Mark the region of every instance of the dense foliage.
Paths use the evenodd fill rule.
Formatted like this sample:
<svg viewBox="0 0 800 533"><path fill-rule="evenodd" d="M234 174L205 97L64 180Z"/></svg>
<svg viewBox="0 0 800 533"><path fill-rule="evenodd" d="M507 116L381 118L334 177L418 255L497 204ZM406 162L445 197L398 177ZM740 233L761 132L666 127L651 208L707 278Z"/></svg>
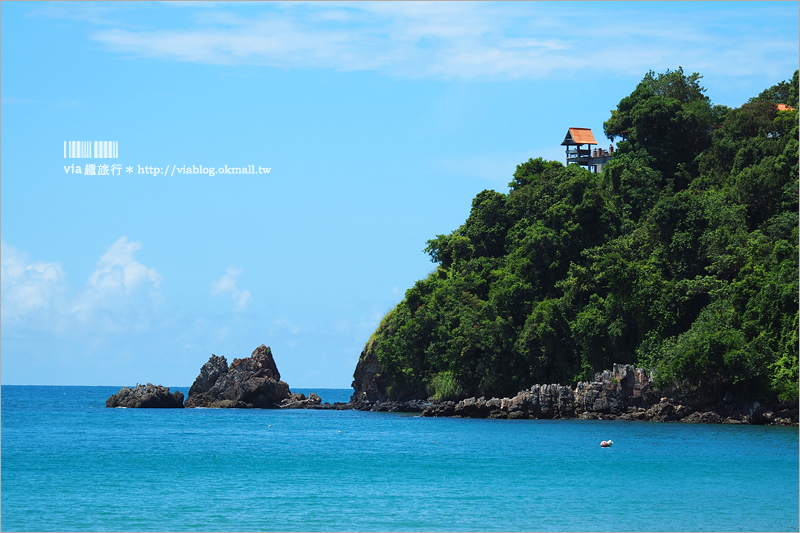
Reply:
<svg viewBox="0 0 800 533"><path fill-rule="evenodd" d="M674 385L767 400L798 400L798 75L765 91L738 109L712 105L699 84L700 76L679 70L647 74L634 91L620 102L603 128L608 139L624 138L602 173L595 174L577 166L534 158L518 166L507 194L485 190L475 197L467 221L450 235L437 235L425 248L438 268L407 291L404 300L385 317L373 340L390 398L427 397L456 398L468 395L507 396L536 383L574 383L616 363L632 363L654 370L659 386ZM796 110L778 111L776 103L788 104Z"/></svg>

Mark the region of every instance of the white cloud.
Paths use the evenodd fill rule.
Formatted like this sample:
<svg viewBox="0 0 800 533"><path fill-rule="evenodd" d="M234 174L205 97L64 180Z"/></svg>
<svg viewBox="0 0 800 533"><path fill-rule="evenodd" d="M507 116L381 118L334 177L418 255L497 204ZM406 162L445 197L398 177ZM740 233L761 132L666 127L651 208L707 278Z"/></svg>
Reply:
<svg viewBox="0 0 800 533"><path fill-rule="evenodd" d="M42 15L54 18L68 18L74 20L83 21L95 24L102 24L102 25L123 23L122 19L110 19L106 16L113 12L113 8L101 2L89 2L81 4L74 4L70 5L62 3L54 3L41 4L37 5L31 12L32 15Z"/></svg>
<svg viewBox="0 0 800 533"><path fill-rule="evenodd" d="M523 4L408 2L325 3L282 3L247 9L247 13L224 6L198 11L179 27L139 29L113 27L95 32L93 38L120 52L179 61L219 64L252 64L286 68L327 68L344 71L373 70L400 78L485 78L528 79L574 74L588 80L588 75L607 72L638 76L647 70L683 67L710 73L727 74L732 66L747 74L785 75L785 55L796 58L796 34L783 35L776 31L765 36L764 23L784 12L777 8L741 8L724 4L695 8L688 17L684 9L667 5L655 10L640 4L530 3Z"/></svg>
<svg viewBox="0 0 800 533"><path fill-rule="evenodd" d="M252 299L252 294L246 290L240 290L237 285L237 277L243 273L243 270L233 267L229 267L221 278L211 283L211 291L212 295L223 295L230 292L232 298L235 302L235 310L240 311L245 309Z"/></svg>
<svg viewBox="0 0 800 533"><path fill-rule="evenodd" d="M287 317L281 317L274 320L270 326L270 336L280 331L286 331L290 333L295 334L299 333L303 328L299 325L292 323Z"/></svg>
<svg viewBox="0 0 800 533"><path fill-rule="evenodd" d="M135 259L134 253L142 247L142 242L128 242L127 237L122 236L110 246L97 263L97 268L89 275L84 292L76 299L70 310L71 316L83 323L91 323L101 318L109 330L124 330L135 326L140 329L146 326L149 320L146 310L163 298L157 291L163 278L155 269L144 265Z"/></svg>
<svg viewBox="0 0 800 533"><path fill-rule="evenodd" d="M63 332L90 331L96 334L129 331L144 331L154 322L154 308L164 298L157 290L163 278L154 268L150 268L135 260L134 253L142 247L140 242L128 242L124 236L118 239L101 257L94 272L89 275L85 288L78 293L70 293L65 271L60 264L41 261L30 262L27 254L2 241L2 313L4 324L18 326L28 330L45 330Z"/></svg>
<svg viewBox="0 0 800 533"><path fill-rule="evenodd" d="M106 253L102 255L97 268L89 277L88 285L94 288L103 297L116 294L129 294L147 281L157 288L160 284L163 278L154 268L148 268L134 259L133 253L141 248L141 242L127 242L127 237L122 236L113 244Z"/></svg>
<svg viewBox="0 0 800 533"><path fill-rule="evenodd" d="M238 310L242 310L248 305L252 298L251 292L244 290L246 291L241 291L236 299L236 307Z"/></svg>
<svg viewBox="0 0 800 533"><path fill-rule="evenodd" d="M2 315L7 318L13 318L33 312L52 308L60 298L66 287L64 270L59 263L49 263L41 261L29 262L27 253L18 250L4 241L0 241L0 255L2 259L0 278L0 289L2 293Z"/></svg>

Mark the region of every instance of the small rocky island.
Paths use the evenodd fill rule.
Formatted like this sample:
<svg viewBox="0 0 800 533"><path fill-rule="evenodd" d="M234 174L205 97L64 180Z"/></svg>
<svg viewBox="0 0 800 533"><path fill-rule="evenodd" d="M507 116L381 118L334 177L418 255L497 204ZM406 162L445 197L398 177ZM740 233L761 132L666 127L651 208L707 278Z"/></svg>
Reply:
<svg viewBox="0 0 800 533"><path fill-rule="evenodd" d="M106 402L106 407L113 408L117 407L132 408L183 408L184 396L182 392L178 391L171 394L169 388L149 383L145 385L137 384L135 388L124 387L117 393L108 398Z"/></svg>
<svg viewBox="0 0 800 533"><path fill-rule="evenodd" d="M324 407L330 404L322 404L319 396L313 393L306 398L304 394L291 393L288 383L282 381L270 348L262 344L253 351L249 358L234 359L229 367L226 357L213 354L202 367L190 389L184 405L184 394L178 391L170 395L169 388L150 384L137 386L133 389L125 387L106 401L106 407L149 408L285 408L290 409Z"/></svg>
<svg viewBox="0 0 800 533"><path fill-rule="evenodd" d="M269 347L262 344L253 351L250 357L242 359L234 359L229 367L225 356L220 357L213 354L202 367L198 376L190 388L185 404L186 408L206 407L215 408L275 408L281 401L291 399L289 385L280 379L280 375Z"/></svg>

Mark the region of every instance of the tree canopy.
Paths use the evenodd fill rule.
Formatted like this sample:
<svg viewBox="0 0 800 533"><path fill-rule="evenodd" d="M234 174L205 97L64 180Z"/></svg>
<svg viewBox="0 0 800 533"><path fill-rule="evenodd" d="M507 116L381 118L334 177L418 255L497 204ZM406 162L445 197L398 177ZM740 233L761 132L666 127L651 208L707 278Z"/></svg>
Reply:
<svg viewBox="0 0 800 533"><path fill-rule="evenodd" d="M712 395L733 394L765 400L798 400L798 74L769 88L738 109L712 105L696 73L687 76L681 68L661 74L648 73L629 96L622 99L603 128L608 138L625 138L600 175L576 166L534 158L517 166L508 194L485 190L475 197L468 220L453 232L430 239L425 250L438 266L428 277L417 282L383 321L374 337L387 393L391 398L489 396L511 395L536 383L574 384L615 363L631 363L654 370L658 384L701 389ZM778 111L776 103L791 105L796 110Z"/></svg>

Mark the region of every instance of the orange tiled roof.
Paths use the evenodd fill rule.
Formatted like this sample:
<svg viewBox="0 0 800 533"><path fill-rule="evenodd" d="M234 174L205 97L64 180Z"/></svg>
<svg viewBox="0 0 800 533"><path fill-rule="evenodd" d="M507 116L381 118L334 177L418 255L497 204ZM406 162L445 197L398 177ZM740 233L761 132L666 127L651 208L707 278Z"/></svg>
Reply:
<svg viewBox="0 0 800 533"><path fill-rule="evenodd" d="M788 111L795 110L795 108L786 104L780 103L775 104L771 104L773 109L780 111ZM764 102L754 102L752 103L746 103L742 104L742 108L751 107L758 104Z"/></svg>
<svg viewBox="0 0 800 533"><path fill-rule="evenodd" d="M564 145L580 145L585 144L594 145L598 144L595 140L592 132L590 128L569 128L568 132L564 140L561 144Z"/></svg>

